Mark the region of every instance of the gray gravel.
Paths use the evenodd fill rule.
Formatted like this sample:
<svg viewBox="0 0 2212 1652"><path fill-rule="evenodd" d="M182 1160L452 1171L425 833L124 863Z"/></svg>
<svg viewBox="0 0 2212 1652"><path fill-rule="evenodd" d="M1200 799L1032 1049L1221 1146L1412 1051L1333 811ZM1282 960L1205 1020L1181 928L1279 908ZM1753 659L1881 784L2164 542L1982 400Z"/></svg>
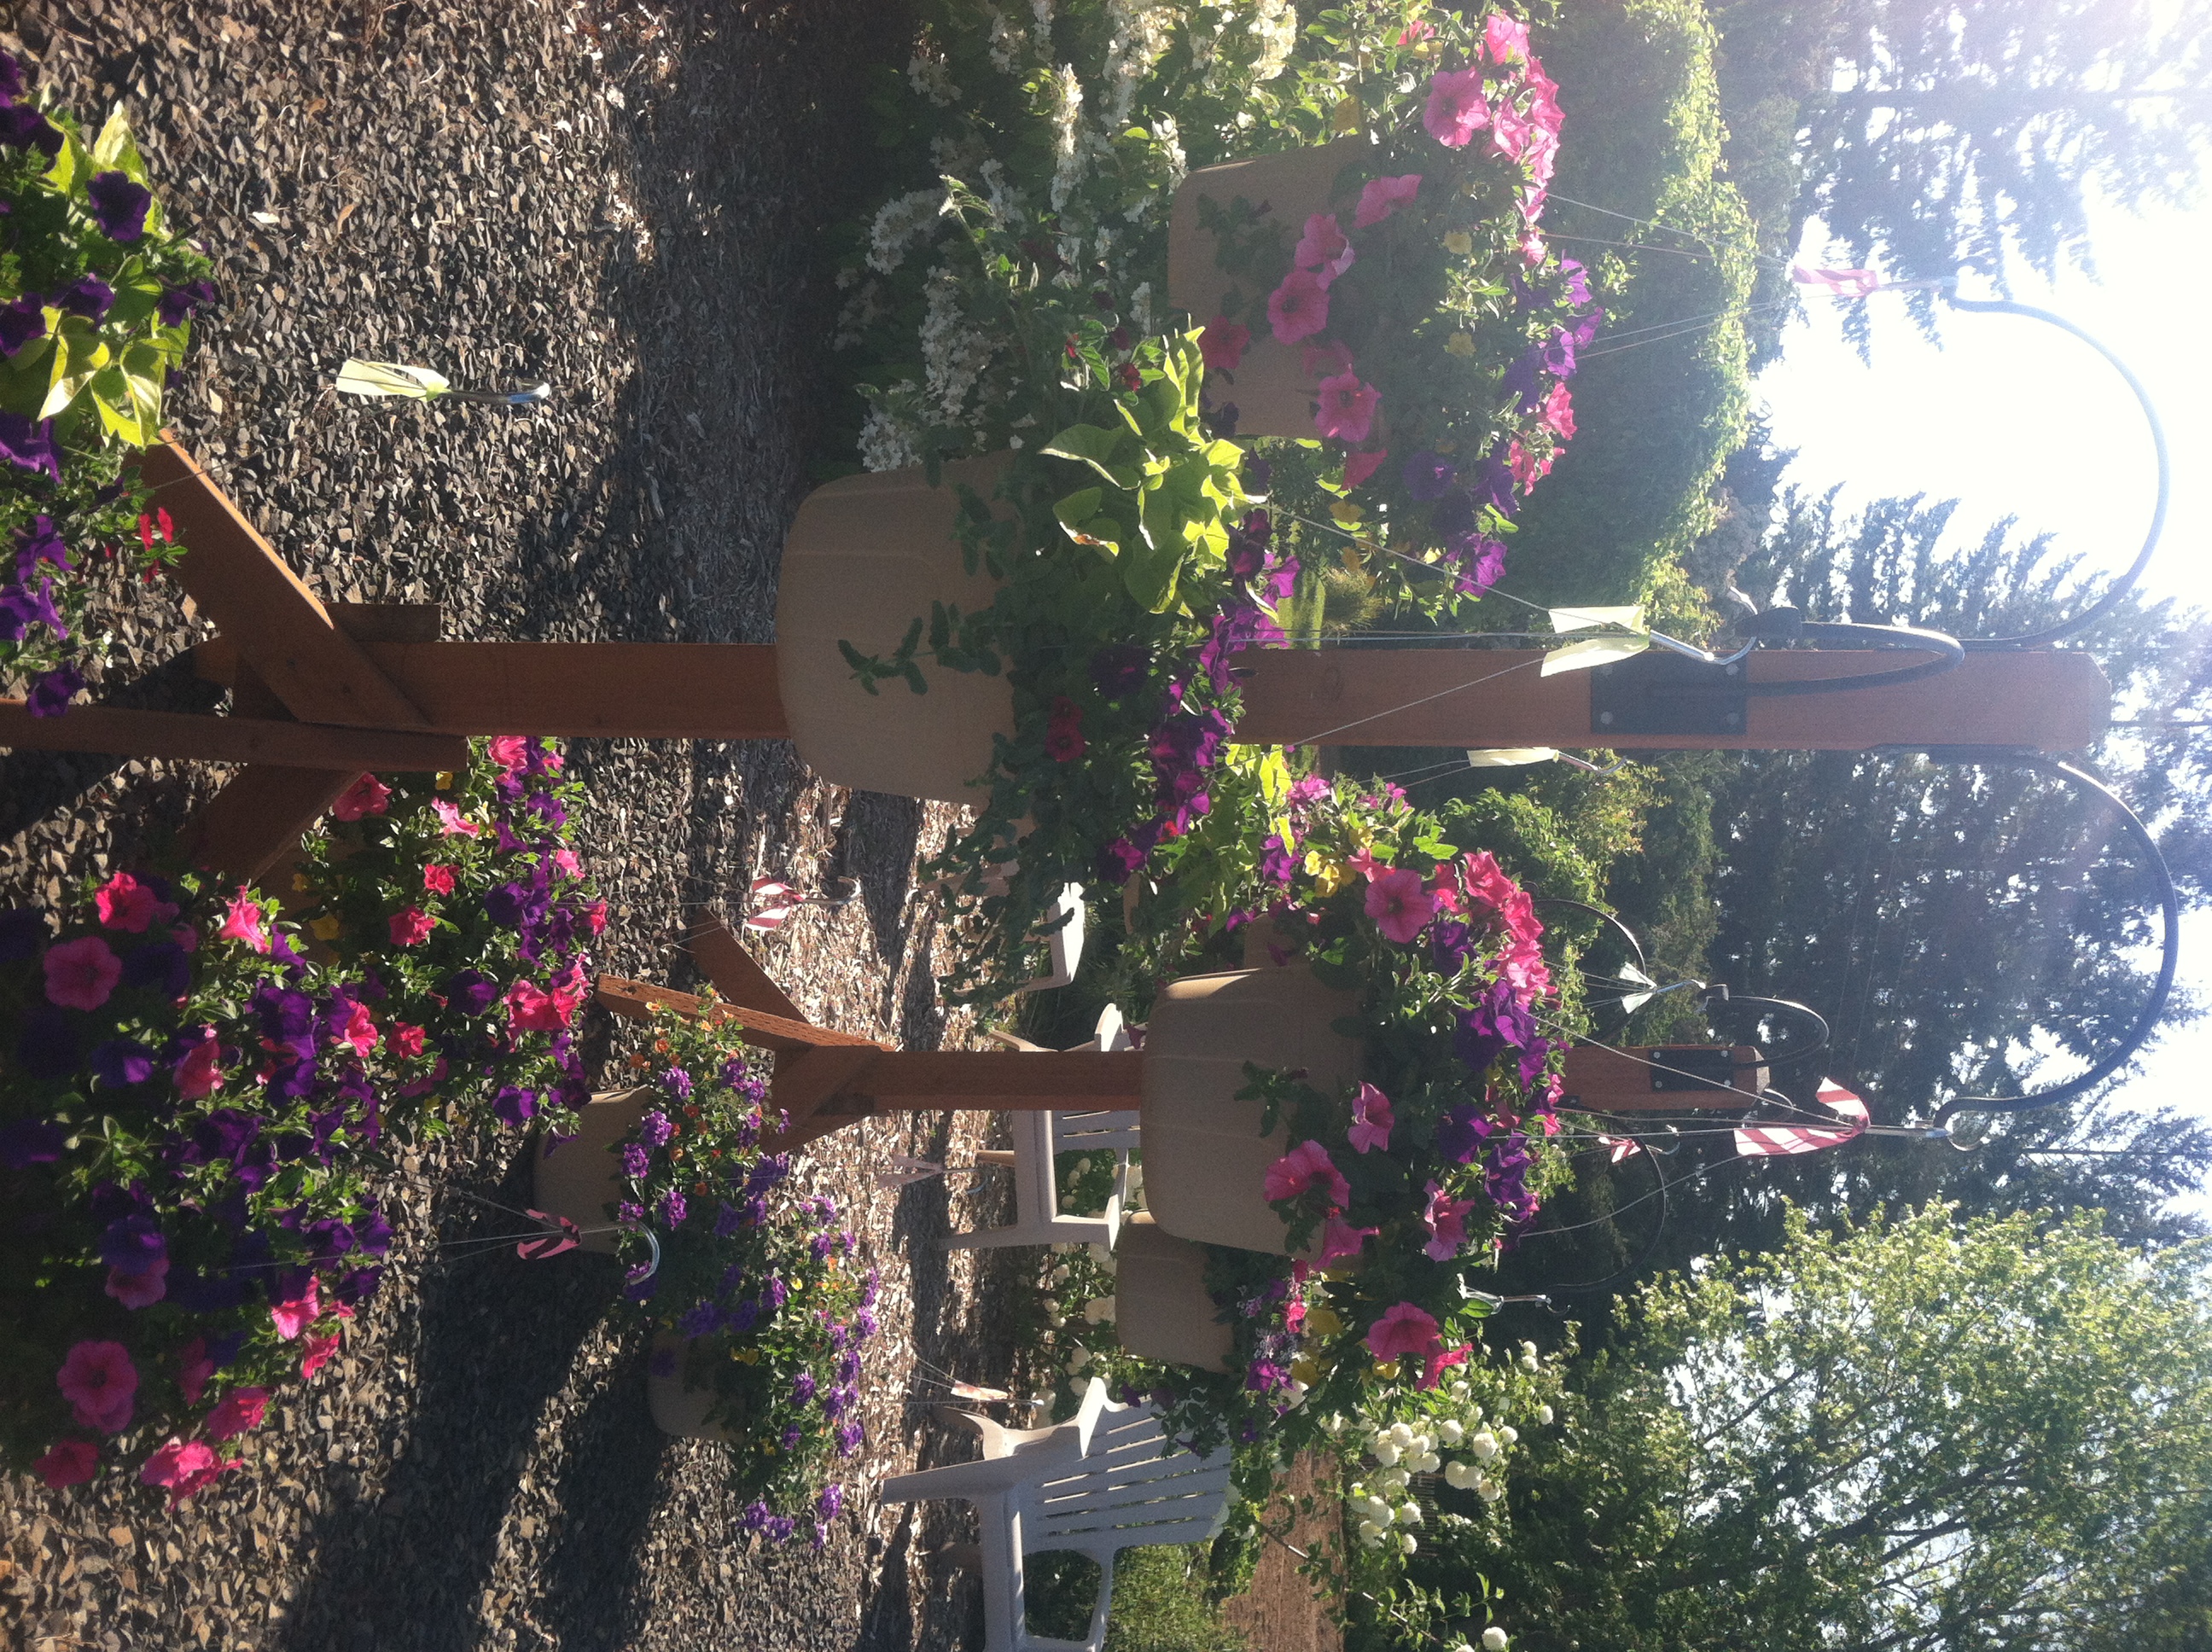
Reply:
<svg viewBox="0 0 2212 1652"><path fill-rule="evenodd" d="M0 39L87 118L125 104L171 209L196 222L229 301L202 331L171 417L313 588L336 600L439 600L455 637L767 640L778 548L817 452L829 289L815 255L869 156L853 79L864 63L902 55L896 9L844 0L653 10L538 0L416 4L45 0L15 8ZM514 1139L460 1137L428 1145L393 1175L398 1265L339 1361L251 1436L252 1466L172 1516L136 1485L50 1494L22 1478L0 1481L0 1639L15 1647L335 1649L938 1647L969 1631L975 1604L921 1558L952 1528L861 1499L825 1552L762 1554L726 1538L735 1515L709 1449L662 1440L645 1417L640 1348L606 1327L611 1266L598 1258L441 1260L435 1247L504 1220L476 1200L526 1203ZM816 1019L927 1047L966 1034L933 1003L929 928L908 898L915 855L942 840L945 812L824 786L781 746L596 741L572 754L593 796L580 844L614 906L604 966L682 986L693 975L672 946L684 903L726 898L764 872L810 888L850 872L866 898L839 911L811 910L760 949L772 970ZM969 1261L940 1252L949 1195L940 1182L869 1198L879 1154L975 1145L975 1117L848 1133L807 1159L814 1183L867 1206L862 1233L886 1275L885 1337L868 1404L873 1478L915 1461L914 1361L988 1379L1009 1357ZM0 756L0 896L56 900L64 880L126 863L175 829L222 777L210 767ZM109 590L100 615L118 644L103 696L145 706L213 707L179 657L205 630L164 586ZM556 400L538 412L339 402L327 386L348 354L430 365L470 387L550 380Z"/></svg>

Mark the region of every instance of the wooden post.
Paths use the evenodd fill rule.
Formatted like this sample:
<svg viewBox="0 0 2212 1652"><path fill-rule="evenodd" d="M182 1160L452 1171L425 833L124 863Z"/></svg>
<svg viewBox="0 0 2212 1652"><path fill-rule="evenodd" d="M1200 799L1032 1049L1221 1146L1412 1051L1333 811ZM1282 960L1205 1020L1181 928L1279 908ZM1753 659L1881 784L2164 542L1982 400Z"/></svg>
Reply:
<svg viewBox="0 0 2212 1652"><path fill-rule="evenodd" d="M1751 1046L1630 1047L1619 1049L1578 1044L1569 1049L1565 1063L1562 1104L1600 1112L1669 1111L1717 1108L1736 1112L1758 1103L1770 1077L1761 1052Z"/></svg>
<svg viewBox="0 0 2212 1652"><path fill-rule="evenodd" d="M345 772L459 770L466 768L470 756L467 740L457 736L407 731L350 728L251 716L216 716L131 709L100 705L74 707L63 717L32 717L22 700L0 698L0 747L106 753L125 756L239 763L264 763Z"/></svg>
<svg viewBox="0 0 2212 1652"><path fill-rule="evenodd" d="M690 912L684 946L726 1001L741 1010L753 1010L803 1023L806 1017L719 918L702 908Z"/></svg>
<svg viewBox="0 0 2212 1652"><path fill-rule="evenodd" d="M1886 745L2010 746L2064 752L2082 749L2102 733L2110 718L2110 690L2094 659L2077 652L1971 653L1956 670L1904 686L1745 701L1739 729L1691 733L1640 732L1607 727L1593 701L1613 679L1589 670L1540 677L1540 651L1413 648L1387 650L1252 650L1238 654L1236 665L1249 671L1236 738L1253 744L1725 750L1863 750ZM1912 654L1890 651L1832 653L1762 650L1744 663L1749 683L1850 677L1912 663Z"/></svg>
<svg viewBox="0 0 2212 1652"><path fill-rule="evenodd" d="M451 733L732 739L781 738L788 735L772 645L603 642L370 642L361 644L368 658L422 709L428 726Z"/></svg>
<svg viewBox="0 0 2212 1652"><path fill-rule="evenodd" d="M356 776L343 770L256 763L238 773L193 822L184 840L187 864L208 868L224 878L246 882L257 880L297 848L299 840Z"/></svg>

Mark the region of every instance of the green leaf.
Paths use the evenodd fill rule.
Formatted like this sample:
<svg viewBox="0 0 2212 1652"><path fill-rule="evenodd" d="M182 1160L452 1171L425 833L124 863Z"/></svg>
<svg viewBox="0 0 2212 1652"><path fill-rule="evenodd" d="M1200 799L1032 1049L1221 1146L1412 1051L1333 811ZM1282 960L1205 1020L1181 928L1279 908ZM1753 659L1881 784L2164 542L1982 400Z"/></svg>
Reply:
<svg viewBox="0 0 2212 1652"><path fill-rule="evenodd" d="M1111 465L1111 458L1124 440L1122 434L1079 422L1059 433L1041 450L1044 454L1085 463L1116 487L1129 490L1137 485L1137 474L1127 467Z"/></svg>
<svg viewBox="0 0 2212 1652"><path fill-rule="evenodd" d="M147 182L144 165L119 102L109 116L90 151L91 169L95 172L122 170L135 182L143 185Z"/></svg>

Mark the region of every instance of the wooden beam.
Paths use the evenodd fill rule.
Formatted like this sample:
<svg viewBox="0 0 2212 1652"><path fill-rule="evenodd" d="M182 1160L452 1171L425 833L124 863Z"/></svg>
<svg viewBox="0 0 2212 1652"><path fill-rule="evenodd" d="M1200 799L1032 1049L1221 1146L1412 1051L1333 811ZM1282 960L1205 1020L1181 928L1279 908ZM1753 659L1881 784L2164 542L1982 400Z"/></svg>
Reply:
<svg viewBox="0 0 2212 1652"><path fill-rule="evenodd" d="M787 738L773 645L604 642L368 642L362 645L369 657L442 732L475 735L507 733L617 738L745 739Z"/></svg>
<svg viewBox="0 0 2212 1652"><path fill-rule="evenodd" d="M299 840L356 776L343 770L258 763L240 771L197 817L185 836L186 863L213 871L224 879L257 881L297 848Z"/></svg>
<svg viewBox="0 0 2212 1652"><path fill-rule="evenodd" d="M2014 746L2054 751L2080 750L2102 734L2110 719L2110 689L2094 660L2083 653L2053 651L1969 653L1958 669L1905 686L1801 696L1750 699L1743 732L1711 735L1607 734L1592 724L1593 672L1584 671L1540 677L1540 651L1411 648L1373 651L1260 649L1238 653L1235 665L1249 671L1235 738L1252 744L1724 750L1784 749L1860 750L1884 745ZM1891 669L1915 657L1889 650L1830 653L1764 649L1747 661L1750 683L1844 677Z"/></svg>
<svg viewBox="0 0 2212 1652"><path fill-rule="evenodd" d="M1770 1076L1759 1050L1751 1046L1628 1047L1619 1049L1578 1044L1567 1051L1563 1076L1563 1104L1602 1112L1670 1112L1711 1108L1739 1112L1758 1102ZM1719 1077L1723 1082L1699 1084L1698 1078Z"/></svg>
<svg viewBox="0 0 2212 1652"><path fill-rule="evenodd" d="M736 1018L742 1042L771 1049L796 1051L830 1046L847 1046L881 1050L886 1048L878 1041L754 1010L743 1010L701 997L623 978L602 975L596 982L596 1001L613 1013L634 1019L649 1019L654 1006L662 1005L686 1016L696 1017L711 1008L717 1019Z"/></svg>
<svg viewBox="0 0 2212 1652"><path fill-rule="evenodd" d="M867 1099L872 1112L959 1110L1016 1111L1133 1109L1140 1106L1142 1051L1076 1050L1034 1053L1011 1051L893 1051L879 1055L844 1087L849 1095Z"/></svg>
<svg viewBox="0 0 2212 1652"><path fill-rule="evenodd" d="M21 700L0 698L0 747L109 753L132 756L276 765L345 772L462 769L469 763L469 744L460 737L423 732L346 728L280 720L161 712L97 705L74 707L63 717L33 717Z"/></svg>
<svg viewBox="0 0 2212 1652"><path fill-rule="evenodd" d="M141 453L140 475L174 522L178 539L188 548L175 574L202 612L226 634L301 720L364 727L415 728L426 723L419 709L372 662L173 434L164 433L163 441Z"/></svg>
<svg viewBox="0 0 2212 1652"><path fill-rule="evenodd" d="M720 918L702 908L694 908L687 914L689 925L683 944L724 999L738 1008L765 1012L799 1023L807 1019Z"/></svg>

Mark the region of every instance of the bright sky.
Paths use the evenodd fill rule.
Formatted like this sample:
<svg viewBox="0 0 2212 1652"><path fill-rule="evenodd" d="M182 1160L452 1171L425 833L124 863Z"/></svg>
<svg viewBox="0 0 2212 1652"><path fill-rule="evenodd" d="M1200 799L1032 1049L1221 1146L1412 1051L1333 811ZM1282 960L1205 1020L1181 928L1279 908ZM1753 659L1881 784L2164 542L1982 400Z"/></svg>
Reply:
<svg viewBox="0 0 2212 1652"><path fill-rule="evenodd" d="M1785 335L1784 356L1759 379L1778 445L1800 450L1788 477L1808 489L1842 483L1849 507L1893 494L1960 499L1951 538L1971 545L1994 520L2012 514L2027 531L2051 531L2058 552L2082 551L2094 565L2118 571L2132 561L2148 521L2155 474L2146 428L2125 386L2087 347L2026 318L1949 313L1944 349L1927 345L1905 316L1904 296L1864 300L1874 320L1872 367L1864 366L1840 333L1841 303L1818 299ZM2019 271L2012 297L2063 314L2112 348L2147 385L2165 426L2175 474L2167 529L2144 583L2148 590L2212 608L2212 473L2201 457L2212 449L2212 335L2192 315L2199 272L2212 269L2212 205L2188 212L2097 212L2091 226L2100 282L2069 271L2053 287ZM2212 1113L2212 1016L2159 1041L2124 1094L2129 1102ZM2185 921L2181 978L2212 1000L2212 912ZM2212 1187L2201 1205L2212 1213Z"/></svg>

